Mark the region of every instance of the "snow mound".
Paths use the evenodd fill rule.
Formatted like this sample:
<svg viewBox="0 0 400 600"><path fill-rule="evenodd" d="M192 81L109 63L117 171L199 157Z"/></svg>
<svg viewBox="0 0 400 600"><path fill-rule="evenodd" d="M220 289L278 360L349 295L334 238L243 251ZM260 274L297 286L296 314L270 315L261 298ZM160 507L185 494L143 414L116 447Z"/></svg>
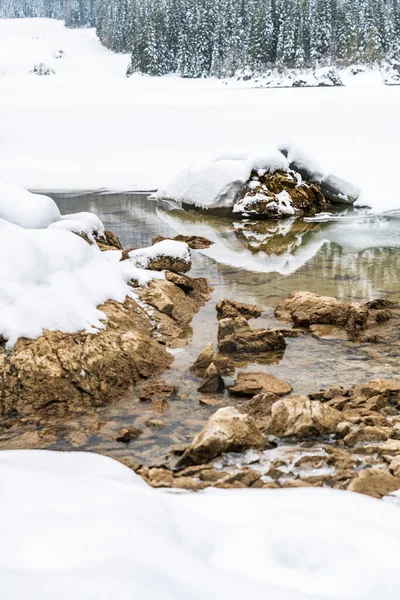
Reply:
<svg viewBox="0 0 400 600"><path fill-rule="evenodd" d="M0 596L9 600L54 600L106 600L118 598L137 598L141 600L218 600L223 597L238 600L248 596L255 600L397 600L399 596L398 559L400 548L400 522L398 508L390 504L352 493L326 489L268 490L214 490L198 493L171 493L150 488L132 470L109 458L89 453L37 451L1 451L0 456L0 478L2 485L0 504L2 531L0 542Z"/></svg>
<svg viewBox="0 0 400 600"><path fill-rule="evenodd" d="M193 163L175 176L170 183L157 191L155 198L172 200L180 204L189 204L203 208L217 208L232 207L240 192L250 177L252 170L264 169L272 173L278 170L286 171L290 168L287 160L277 149L273 149L265 154L252 155L234 154L230 156L219 157Z"/></svg>
<svg viewBox="0 0 400 600"><path fill-rule="evenodd" d="M50 197L38 194L33 194L22 188L0 181L0 218L4 219L12 223L28 228L43 228L60 219L61 215L59 210L55 202Z"/></svg>
<svg viewBox="0 0 400 600"><path fill-rule="evenodd" d="M145 285L153 278L164 278L164 272L156 273L140 268L145 262L127 260L120 263L122 252L101 252L96 245L90 245L73 232L84 233L93 241L95 235L101 237L104 233L104 225L98 217L90 213L80 213L62 216L53 200L45 196L36 195L0 182L0 244L3 254L0 263L0 336L6 340L8 347L12 347L20 336L32 339L40 336L44 329L72 333L81 330L94 333L105 327L106 315L96 307L109 300L123 302L126 296L135 296L129 283L133 278L140 285ZM185 254L185 244L181 244L175 253ZM178 242L168 242L165 252Z"/></svg>

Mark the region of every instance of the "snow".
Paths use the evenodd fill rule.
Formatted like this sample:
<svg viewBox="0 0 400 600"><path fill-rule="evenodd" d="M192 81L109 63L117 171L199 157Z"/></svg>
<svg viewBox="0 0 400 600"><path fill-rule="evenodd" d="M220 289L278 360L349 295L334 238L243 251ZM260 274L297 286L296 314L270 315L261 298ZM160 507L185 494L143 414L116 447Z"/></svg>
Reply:
<svg viewBox="0 0 400 600"><path fill-rule="evenodd" d="M60 21L23 19L14 21L0 20L0 100L1 122L0 151L0 178L36 191L97 190L153 190L164 187L174 174L193 162L217 152L222 156L239 146L248 154L287 142L299 146L321 163L327 173L337 174L362 189L362 202L381 212L400 207L400 200L392 178L387 176L388 169L392 170L398 151L400 86L384 86L379 71L366 71L357 75L339 72L345 86L336 88L254 89L255 82L180 79L174 76L155 78L136 75L128 79L124 75L130 57L115 54L103 48L96 38L94 30L67 30ZM38 61L53 67L57 74L50 77L39 77L29 73ZM56 59L52 56L60 49L65 50L65 58Z"/></svg>
<svg viewBox="0 0 400 600"><path fill-rule="evenodd" d="M242 152L235 155L231 152L226 156L218 157L193 163L175 176L166 186L159 189L155 195L156 198L172 200L180 204L185 203L204 208L214 208L231 207L235 202L237 195L249 179L252 170L264 169L273 172L277 170L287 171L290 167L287 160L276 148L261 154L247 156Z"/></svg>
<svg viewBox="0 0 400 600"><path fill-rule="evenodd" d="M90 213L80 213L61 216L53 200L44 196L39 196L0 182L0 246L2 250L0 265L0 336L4 337L9 348L13 347L19 337L34 339L41 335L44 329L72 333L82 330L93 333L105 328L106 315L96 307L108 300L123 302L127 296L136 297L128 283L133 279L140 285L146 285L152 278L164 278L164 273L154 273L140 268L140 260L125 260L120 262L122 252L101 252L96 244L90 245L73 232L83 232L92 239L94 232L101 237L104 233L104 225L98 217ZM171 250L173 255L188 256L187 245L172 241L160 246L159 253Z"/></svg>
<svg viewBox="0 0 400 600"><path fill-rule="evenodd" d="M37 228L46 227L60 218L60 212L57 206L53 200L45 195L33 194L22 188L0 181L0 218L22 227Z"/></svg>
<svg viewBox="0 0 400 600"><path fill-rule="evenodd" d="M157 243L152 246L130 251L128 255L133 264L142 269L147 269L151 260L166 257L172 257L170 258L181 260L187 263L191 262L191 256L189 248L186 243L173 240L164 240Z"/></svg>
<svg viewBox="0 0 400 600"><path fill-rule="evenodd" d="M240 599L247 596L255 600L270 598L274 600L397 600L399 596L398 559L400 548L400 523L398 507L353 493L326 489L266 490L212 490L199 493L171 493L150 488L130 469L109 458L89 453L37 451L1 451L0 456L0 479L2 483L0 498L0 596L9 600L54 600L108 600L116 598L151 600Z"/></svg>

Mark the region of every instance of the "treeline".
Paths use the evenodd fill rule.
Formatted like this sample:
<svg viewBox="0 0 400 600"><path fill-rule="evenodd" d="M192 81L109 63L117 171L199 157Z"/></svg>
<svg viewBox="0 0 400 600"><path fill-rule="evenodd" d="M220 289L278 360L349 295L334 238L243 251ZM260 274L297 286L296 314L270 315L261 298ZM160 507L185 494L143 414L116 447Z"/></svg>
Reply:
<svg viewBox="0 0 400 600"><path fill-rule="evenodd" d="M130 73L137 71L153 75L176 73L186 77L229 76L242 69L261 72L271 67L303 67L330 64L373 63L386 59L394 59L400 54L400 0L0 0L0 17L31 17L40 16L64 18L68 27L96 26L98 35L102 43L113 51L131 53Z"/></svg>
<svg viewBox="0 0 400 600"><path fill-rule="evenodd" d="M220 76L233 75L239 68L262 72L271 67L302 67L329 64L349 64L357 62L373 63L381 60L394 58L399 53L400 23L400 0L98 0L97 17L97 31L102 43L113 50L133 53L130 71L159 75L175 72L187 77Z"/></svg>
<svg viewBox="0 0 400 600"><path fill-rule="evenodd" d="M0 0L0 18L35 18L39 17L52 18L64 20L67 27L91 27L96 25L96 12L97 0Z"/></svg>

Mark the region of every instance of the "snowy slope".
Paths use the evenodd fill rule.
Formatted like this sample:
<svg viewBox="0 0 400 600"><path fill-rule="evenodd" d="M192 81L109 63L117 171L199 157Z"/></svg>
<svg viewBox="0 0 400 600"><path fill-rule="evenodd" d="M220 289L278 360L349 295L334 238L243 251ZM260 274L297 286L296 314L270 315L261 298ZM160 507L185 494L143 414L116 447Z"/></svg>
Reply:
<svg viewBox="0 0 400 600"><path fill-rule="evenodd" d="M387 503L348 492L325 489L269 490L212 490L197 494L164 492L150 488L128 468L106 457L88 453L58 453L46 451L1 451L0 456L0 597L9 600L115 600L122 597L131 600L210 600L251 598L257 600L395 600L399 598L398 558L400 550L400 509Z"/></svg>
<svg viewBox="0 0 400 600"><path fill-rule="evenodd" d="M68 31L60 22L47 20L2 20L0 24L0 101L0 177L36 190L119 189L156 189L168 181L173 174L199 158L217 153L221 155L237 148L242 152L262 153L266 147L278 146L283 142L298 145L324 165L326 171L336 173L362 188L364 201L380 210L400 208L400 198L389 172L395 166L400 130L399 111L400 87L384 87L376 77L355 78L355 85L346 80L347 87L315 89L244 89L239 82L227 85L217 80L181 80L175 77L155 78L135 76L126 80L124 73L129 57L112 53L102 47L91 30ZM40 77L28 73L39 60L49 64L56 72L55 76ZM65 50L66 58L52 59L53 53L60 49Z"/></svg>

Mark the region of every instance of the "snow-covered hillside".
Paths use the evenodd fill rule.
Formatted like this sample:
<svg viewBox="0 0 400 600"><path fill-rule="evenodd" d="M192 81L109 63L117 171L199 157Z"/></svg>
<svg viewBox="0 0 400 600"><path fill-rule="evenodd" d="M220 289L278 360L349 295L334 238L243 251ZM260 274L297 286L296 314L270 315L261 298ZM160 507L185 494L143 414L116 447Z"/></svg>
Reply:
<svg viewBox="0 0 400 600"><path fill-rule="evenodd" d="M93 30L66 30L60 21L32 20L0 21L0 178L37 190L117 189L155 189L163 185L175 172L203 156L238 149L254 153L283 142L298 145L324 165L327 171L337 173L362 188L364 201L380 210L400 208L400 199L390 174L398 152L400 87L383 86L379 77L359 75L346 79L346 88L264 89L243 88L243 83L212 80L185 80L174 77L154 78L134 76L127 80L124 73L130 57L111 53L100 45ZM40 61L54 69L55 75L40 77L29 72ZM62 49L66 57L56 59L53 54Z"/></svg>

